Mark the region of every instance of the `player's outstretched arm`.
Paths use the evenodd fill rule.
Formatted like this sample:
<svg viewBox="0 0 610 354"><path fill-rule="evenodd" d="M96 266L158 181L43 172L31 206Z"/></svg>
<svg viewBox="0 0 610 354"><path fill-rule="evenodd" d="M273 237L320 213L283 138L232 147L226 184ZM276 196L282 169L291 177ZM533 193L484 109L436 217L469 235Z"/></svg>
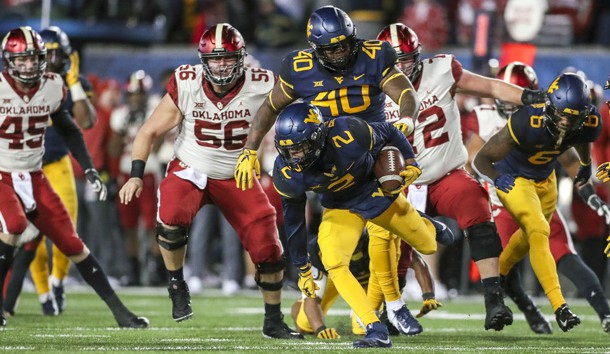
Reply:
<svg viewBox="0 0 610 354"><path fill-rule="evenodd" d="M494 184L497 188L506 193L511 190L514 185L515 177L507 174L501 175L495 168L493 164L506 156L515 145L514 141L510 133L507 125L502 130L495 135L491 137L489 141L483 146L475 156L472 166L479 175L490 183Z"/></svg>
<svg viewBox="0 0 610 354"><path fill-rule="evenodd" d="M174 103L170 95L166 94L156 108L151 116L140 129L134 141L132 151L132 162L131 177L119 191L120 202L124 204L128 204L134 196L139 197L142 191L143 184L142 180L146 161L151 151L153 144L158 138L178 125L182 119L182 113Z"/></svg>
<svg viewBox="0 0 610 354"><path fill-rule="evenodd" d="M414 126L413 120L417 117L419 109L419 103L415 89L409 79L399 70L395 67L391 68L383 78L380 84L381 88L385 94L389 96L393 101L399 105L400 117L409 119L409 120L402 120L403 124L408 123L410 120L411 124L408 124L409 128L404 131L405 136L409 136L413 132Z"/></svg>

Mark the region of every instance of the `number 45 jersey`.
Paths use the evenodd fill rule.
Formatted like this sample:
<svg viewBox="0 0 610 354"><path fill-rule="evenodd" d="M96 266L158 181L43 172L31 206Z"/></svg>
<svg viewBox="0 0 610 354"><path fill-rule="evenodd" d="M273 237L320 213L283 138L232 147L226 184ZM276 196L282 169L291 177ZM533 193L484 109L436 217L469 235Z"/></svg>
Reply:
<svg viewBox="0 0 610 354"><path fill-rule="evenodd" d="M62 78L58 74L47 73L42 77L40 84L36 85L28 95L16 89L13 79L4 72L0 72L0 171L11 172L23 171L28 172L36 171L42 169L42 159L44 152L44 133L50 122L50 115L59 109L66 95Z"/></svg>
<svg viewBox="0 0 610 354"><path fill-rule="evenodd" d="M183 117L174 145L175 156L184 163L214 179L233 179L234 168L239 155L245 143L253 117L275 83L275 78L271 71L254 68L246 68L244 74L235 87L223 97L219 98L215 95L211 86L203 76L203 69L201 65L182 65L176 69L167 86L168 93L182 113Z"/></svg>
<svg viewBox="0 0 610 354"><path fill-rule="evenodd" d="M340 72L332 72L323 67L314 56L312 49L294 51L284 58L280 71L280 80L294 91L297 97L316 105L320 110L323 116L327 118L348 115L354 115L370 123L383 121L385 119L384 104L386 97L380 87L380 83L389 70L394 67L396 59L396 53L389 43L375 40L366 41L358 40L356 44L358 48L355 62L350 69Z"/></svg>

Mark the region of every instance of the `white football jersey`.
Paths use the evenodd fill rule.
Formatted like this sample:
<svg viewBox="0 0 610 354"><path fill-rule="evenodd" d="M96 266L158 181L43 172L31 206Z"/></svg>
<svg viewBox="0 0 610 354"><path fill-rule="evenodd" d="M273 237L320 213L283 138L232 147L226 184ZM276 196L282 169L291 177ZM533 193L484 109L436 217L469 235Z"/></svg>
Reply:
<svg viewBox="0 0 610 354"><path fill-rule="evenodd" d="M124 137L124 146L119 165L119 169L121 173L130 174L131 168L131 154L134 140L140 128L151 115L160 102L160 97L157 95L153 95L148 98L146 108L144 112L130 113L128 105L124 105L114 110L111 115L110 120L110 125L113 131L125 136ZM145 167L145 173L151 173L156 174L160 173L160 163L155 152L151 151Z"/></svg>
<svg viewBox="0 0 610 354"><path fill-rule="evenodd" d="M415 181L415 185L425 185L430 184L438 180L454 169L464 166L468 159L468 154L462 140L459 108L454 98L453 88L455 83L454 72L454 57L450 55L438 55L432 58L422 60L423 65L419 87L416 87L419 101L419 115L415 123L415 129L411 139L417 162L422 170L422 175ZM393 122L399 119L399 106L387 96L386 101L386 120ZM459 70L458 74L461 75L461 65L455 60L455 69Z"/></svg>
<svg viewBox="0 0 610 354"><path fill-rule="evenodd" d="M499 114L495 105L488 105L485 104L474 107L473 111L477 120L477 127L478 131L473 131L485 142L486 142L503 128L507 123L507 119L505 119ZM503 206L496 193L494 186L490 186L488 182L484 181L484 187L489 193L492 204L498 206Z"/></svg>
<svg viewBox="0 0 610 354"><path fill-rule="evenodd" d="M254 68L246 68L244 75L245 80L241 86L235 88L223 98L219 98L213 94L205 83L202 65L182 65L174 72L177 93L170 93L173 97L177 97L177 105L183 115L183 120L179 128L179 132L174 144L175 156L189 166L205 174L211 179L228 179L233 178L234 170L238 158L243 148L250 129L251 122L258 109L273 87L275 82L274 74L269 70Z"/></svg>
<svg viewBox="0 0 610 354"><path fill-rule="evenodd" d="M12 81L6 72L0 72L0 171L11 172L23 171L28 172L40 170L42 166L42 159L44 152L44 135L46 128L51 124L50 115L59 109L64 98L65 93L63 80L58 74L48 73L42 76L39 88L31 96L27 96L15 88Z"/></svg>

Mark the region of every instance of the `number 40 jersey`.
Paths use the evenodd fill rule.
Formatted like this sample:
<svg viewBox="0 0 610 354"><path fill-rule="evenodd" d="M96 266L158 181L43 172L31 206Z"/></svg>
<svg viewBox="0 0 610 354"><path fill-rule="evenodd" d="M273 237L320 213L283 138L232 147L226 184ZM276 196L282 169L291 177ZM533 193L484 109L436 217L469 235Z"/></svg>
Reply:
<svg viewBox="0 0 610 354"><path fill-rule="evenodd" d="M275 78L271 71L254 68L246 68L244 74L235 87L221 99L214 94L211 85L204 79L202 65L182 65L176 69L167 86L168 93L182 113L183 120L179 128L179 132L174 144L175 156L184 163L213 179L232 179L235 165L245 143L252 119L264 100L275 84Z"/></svg>

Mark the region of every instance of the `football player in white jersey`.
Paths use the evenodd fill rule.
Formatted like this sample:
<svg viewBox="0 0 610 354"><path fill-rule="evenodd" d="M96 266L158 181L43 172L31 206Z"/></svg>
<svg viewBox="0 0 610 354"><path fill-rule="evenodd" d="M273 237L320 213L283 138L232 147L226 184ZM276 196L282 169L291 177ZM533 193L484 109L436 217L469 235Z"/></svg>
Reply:
<svg viewBox="0 0 610 354"><path fill-rule="evenodd" d="M456 219L469 240L471 254L480 272L485 293L486 316L485 329L502 330L504 326L512 323L512 313L503 301L503 294L498 273L499 266L498 258L502 250L501 243L491 214L487 192L464 168L468 155L462 141L459 110L453 95L458 92L484 97L494 97L518 105L544 101L544 92L526 89L495 79L486 78L463 69L461 63L452 55L441 54L425 60L419 60L421 48L417 35L411 28L399 23L386 26L379 34L377 39L389 42L398 53L397 67L407 75L415 87L420 104L418 117L411 123L408 117L398 122L412 143L422 174L409 190L412 199L422 200L418 208L432 216L441 215ZM386 119L391 122L398 121L398 108L392 100L386 100Z"/></svg>
<svg viewBox="0 0 610 354"><path fill-rule="evenodd" d="M157 156L157 152L163 140L155 141L153 150L147 162L143 178L143 191L138 200L128 206L119 203L118 208L119 219L126 239L126 250L129 268L127 275L127 285L140 285L140 271L138 229L141 220L150 245L150 255L155 262L159 262L161 270L165 273L159 248L155 241L156 210L157 200L156 192L160 180L161 166ZM152 113L160 101L160 96L151 94L153 79L143 70L137 70L130 75L126 87L126 103L113 111L110 118L110 125L112 132L109 143L109 155L119 159L119 173L118 182L120 187L129 179L131 166L131 153L134 140L138 131ZM149 279L154 280L159 277L152 273Z"/></svg>
<svg viewBox="0 0 610 354"><path fill-rule="evenodd" d="M252 118L276 82L271 71L245 67L246 48L241 34L229 24L221 23L206 30L200 39L198 51L201 64L179 66L167 86L167 93L151 116L139 131L133 144L131 177L119 192L121 202L127 204L140 195L145 164L155 139L177 126L179 132L174 144L175 156L168 166L165 179L160 184L158 194L157 237L169 276L169 293L173 304L172 317L178 322L192 317L189 290L183 276L183 268L189 227L198 210L207 203L215 204L233 227L257 268L256 281L261 290L265 304L265 316L263 331L265 337L288 339L303 339L302 335L288 327L283 321L280 305L284 266L283 253L276 227L276 213L257 179L254 188L242 191L236 187L233 172L249 131Z"/></svg>
<svg viewBox="0 0 610 354"><path fill-rule="evenodd" d="M54 73L45 73L46 63L46 48L39 34L29 27L21 27L9 31L2 41L3 70L0 74L0 284L3 284L13 257L14 245L25 230L29 221L55 244L59 250L73 261L84 279L108 305L120 327L143 328L148 327L148 319L132 314L124 305L111 287L105 274L98 262L78 236L66 208L47 180L42 169L43 146L45 130L52 122L85 172L87 178L101 198L105 197L106 191L98 173L94 168L79 128L63 105L67 93L61 76ZM6 319L0 313L0 326L6 326Z"/></svg>
<svg viewBox="0 0 610 354"><path fill-rule="evenodd" d="M602 325L602 329L606 332L610 332L610 308L599 280L593 271L585 264L577 253L573 246L569 230L560 211L556 209L550 223L550 233L549 240L551 252L556 263L558 271L570 279L585 296L600 318ZM515 111L517 107L497 100L495 105L480 105L475 107L468 119L472 120L469 138L466 145L471 163L478 151L487 141L507 124L508 117ZM530 297L526 294L521 286L519 270L513 268L502 281L505 292L517 305L524 314L531 329L536 333L552 333L551 325L542 315ZM500 69L497 78L525 88L538 89L538 79L533 69L528 65L518 62L512 62ZM511 236L519 227L500 201L493 187L485 189L489 191L495 222L504 248ZM593 186L589 183L583 188L578 190L579 194L593 210L610 222L610 210L595 193ZM557 158L570 177L574 179L580 166L578 158L574 151L570 150Z"/></svg>

